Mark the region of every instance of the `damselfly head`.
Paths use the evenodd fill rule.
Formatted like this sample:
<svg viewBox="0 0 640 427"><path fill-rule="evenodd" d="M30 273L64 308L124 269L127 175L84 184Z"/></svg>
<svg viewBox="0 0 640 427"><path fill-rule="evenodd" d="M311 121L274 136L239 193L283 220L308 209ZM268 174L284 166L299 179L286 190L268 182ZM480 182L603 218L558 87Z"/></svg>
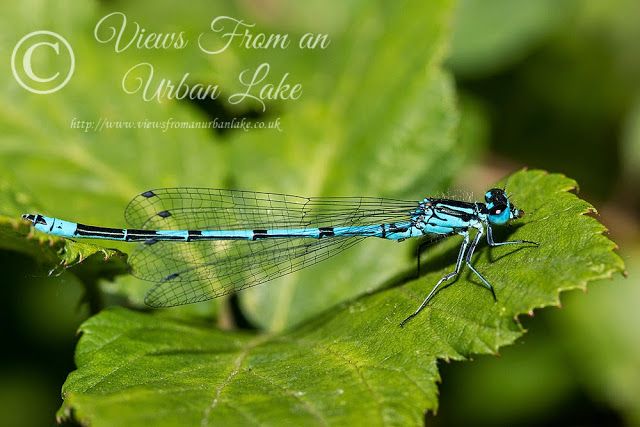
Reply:
<svg viewBox="0 0 640 427"><path fill-rule="evenodd" d="M491 223L495 225L502 225L509 221L510 219L519 218L522 214L509 200L504 190L495 188L488 191L485 195L485 199L488 212L488 218Z"/></svg>

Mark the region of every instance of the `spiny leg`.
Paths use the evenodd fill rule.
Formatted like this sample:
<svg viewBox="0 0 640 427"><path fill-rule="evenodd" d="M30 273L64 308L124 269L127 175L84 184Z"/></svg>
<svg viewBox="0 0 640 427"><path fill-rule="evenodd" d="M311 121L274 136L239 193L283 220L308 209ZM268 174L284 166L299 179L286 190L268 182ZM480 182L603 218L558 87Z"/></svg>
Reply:
<svg viewBox="0 0 640 427"><path fill-rule="evenodd" d="M490 246L494 247L497 246L512 244L532 244L539 247L539 243L531 241L524 240L520 240L503 242L495 242L493 238L492 229L490 224L487 224L487 240Z"/></svg>
<svg viewBox="0 0 640 427"><path fill-rule="evenodd" d="M497 302L497 297L496 297L494 289L490 283L473 267L471 263L471 259L480 240L482 236L484 231L482 226L478 224L477 229L478 231L471 244L465 260L465 262L468 266L482 281L488 288L492 293L495 302ZM490 226L487 226L488 230L490 230Z"/></svg>
<svg viewBox="0 0 640 427"><path fill-rule="evenodd" d="M469 243L469 234L466 230L463 235L464 235L464 239L460 248L455 269L454 271L447 274L441 278L425 299L417 310L412 314L405 319L400 323L400 328L408 321L417 315L426 305L429 301L435 294L442 283L457 275L461 267L467 247Z"/></svg>
<svg viewBox="0 0 640 427"><path fill-rule="evenodd" d="M475 269L471 263L471 259L483 232L483 227L477 226L478 232L471 244L465 261L469 268L476 274L492 293L493 298L497 303L497 298L494 289L490 283ZM494 242L491 225L487 222L486 226L487 230L487 240L490 246L494 247L497 246L512 244L532 244L536 246L540 246L537 242L522 240L502 242Z"/></svg>

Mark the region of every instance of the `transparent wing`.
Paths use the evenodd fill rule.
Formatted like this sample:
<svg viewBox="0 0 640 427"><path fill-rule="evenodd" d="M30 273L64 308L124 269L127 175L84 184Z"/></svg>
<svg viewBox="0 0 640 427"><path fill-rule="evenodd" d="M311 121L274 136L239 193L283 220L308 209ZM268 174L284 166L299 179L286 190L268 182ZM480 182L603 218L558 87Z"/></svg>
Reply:
<svg viewBox="0 0 640 427"><path fill-rule="evenodd" d="M282 194L203 188L166 188L148 191L137 196L130 202L125 211L125 218L132 227L144 229L183 230L217 230L309 228L349 225L367 225L405 221L410 220L410 212L418 207L418 202L366 197L350 197L308 198Z"/></svg>
<svg viewBox="0 0 640 427"><path fill-rule="evenodd" d="M335 237L322 239L280 239L249 241L229 241L180 243L163 241L150 246L142 245L133 253L131 259L132 273L138 277L141 269L144 278L157 278L157 283L148 291L145 301L149 306L164 307L200 302L245 289L285 275L317 263L337 254L361 241L365 237ZM208 243L216 245L216 251L204 246ZM160 244L160 249L148 250ZM169 271L173 273L163 277L159 277ZM202 253L209 253L207 258L202 257Z"/></svg>
<svg viewBox="0 0 640 427"><path fill-rule="evenodd" d="M134 276L158 283L147 293L146 304L157 307L179 305L207 300L263 283L320 262L343 251L361 241L364 237L336 237L318 239L289 238L281 239L199 241L191 242L151 241L141 245L134 251L129 260L129 269ZM125 217L133 227L147 229L180 230L298 229L305 228L372 225L409 221L412 211L418 207L418 203L398 200L360 197L356 198L308 198L279 194L199 188L167 188L145 192L133 199L127 207Z"/></svg>

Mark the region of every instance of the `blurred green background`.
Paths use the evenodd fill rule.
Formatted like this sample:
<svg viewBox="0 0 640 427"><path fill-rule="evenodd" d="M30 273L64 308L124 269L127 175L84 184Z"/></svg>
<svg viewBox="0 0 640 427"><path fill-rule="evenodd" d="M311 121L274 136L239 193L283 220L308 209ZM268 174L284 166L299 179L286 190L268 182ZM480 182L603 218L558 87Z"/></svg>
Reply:
<svg viewBox="0 0 640 427"><path fill-rule="evenodd" d="M564 173L580 182L580 195L595 205L627 265L628 277L591 285L588 293L573 292L562 295L562 309L544 309L522 322L531 331L513 347L502 349L500 358L482 356L473 362L442 364L441 404L437 416L427 415L427 423L443 425L640 425L640 319L635 305L640 301L638 211L640 207L640 48L639 3L631 0L563 1L462 0L456 4L441 2L448 15L444 67L454 78L457 113L443 113L443 128L431 135L435 140L456 131L457 146L441 148L448 167L438 170L433 159L423 159L432 177L421 196L450 187L481 194L495 181L524 166ZM285 117L296 104L275 103L264 116L255 105L242 109L225 104L142 104L123 100L118 86L127 58L141 63L140 51L114 56L82 43L82 38L92 34L96 18L116 9L164 31L186 31L190 39L202 30L193 26L194 17L230 14L281 32L324 32L354 43L377 37L375 23L358 18L362 0L329 6L317 1L304 7L295 2L244 1L225 6L195 2L179 9L168 4L129 3L105 1L98 3L59 2L56 6L39 3L16 9L2 17L2 56L7 58L19 37L44 25L68 31L79 59L79 74L89 82L102 81L89 91L82 82L55 106L39 98L26 96L5 69L3 90L4 119L0 123L2 169L0 213L16 218L25 209L65 212L68 219L77 212L83 222L101 224L109 218L120 220L127 198L144 189L168 185L225 186L298 193L314 190L296 184L317 172L317 165L292 166L306 149L322 154L333 137L346 138L325 124L327 107L320 101L303 113L307 120L319 119L317 127L296 127L294 118L283 124L292 144L283 146L280 160L267 148L283 135L269 134L263 144L250 145L243 131L127 134L125 142L120 132L81 135L59 125L80 112L90 118L116 112L123 116L144 117L168 111L175 117ZM34 259L3 246L0 255L3 268L2 341L6 344L0 368L0 418L10 425L49 425L60 403L60 387L73 366L76 327L89 315L81 282L70 273L44 278ZM213 60L187 51L176 53L146 52L143 58L178 76L191 69L196 80L218 82L233 88L238 71L262 59L305 79L306 97L347 103L348 84L336 94L313 93L335 77L321 65L324 56L315 53L231 52ZM109 162L121 162L135 178L128 180L104 167ZM435 22L417 12L407 27L424 26L425 34ZM93 159L80 171L76 164L88 154L79 148L94 141ZM245 155L248 146L269 166L255 169ZM403 189L412 194L416 183L395 180L384 191ZM384 72L418 74L407 57L405 67L390 67ZM167 139L181 151L165 155L154 152ZM344 195L363 187L340 182L341 168L334 175ZM27 163L20 159L52 141L50 151L40 151ZM78 184L101 200L73 195ZM374 129L355 134L355 138L383 138ZM247 174L240 178L223 165L230 163ZM357 58L344 56L333 63L358 64ZM116 286L146 287L122 278ZM398 108L387 96L380 108ZM329 181L313 195L338 185ZM249 296L240 304L251 308L253 301ZM155 175L149 165L166 171ZM355 176L354 182L377 178ZM367 107L377 107L374 95Z"/></svg>

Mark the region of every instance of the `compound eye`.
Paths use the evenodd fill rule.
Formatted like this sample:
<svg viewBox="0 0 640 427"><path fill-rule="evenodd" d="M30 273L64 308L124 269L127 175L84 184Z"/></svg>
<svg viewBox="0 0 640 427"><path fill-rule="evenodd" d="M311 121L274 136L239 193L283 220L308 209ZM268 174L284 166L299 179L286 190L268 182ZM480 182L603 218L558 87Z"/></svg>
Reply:
<svg viewBox="0 0 640 427"><path fill-rule="evenodd" d="M493 190L489 190L485 195L485 201L486 203L490 203L491 202L493 197L494 197L493 192Z"/></svg>
<svg viewBox="0 0 640 427"><path fill-rule="evenodd" d="M507 205L505 204L497 204L491 208L489 212L491 216L497 216L501 215L504 211L508 209Z"/></svg>
<svg viewBox="0 0 640 427"><path fill-rule="evenodd" d="M507 199L504 190L498 189L490 189L485 195L485 199L486 203L496 203L500 202L504 203Z"/></svg>

